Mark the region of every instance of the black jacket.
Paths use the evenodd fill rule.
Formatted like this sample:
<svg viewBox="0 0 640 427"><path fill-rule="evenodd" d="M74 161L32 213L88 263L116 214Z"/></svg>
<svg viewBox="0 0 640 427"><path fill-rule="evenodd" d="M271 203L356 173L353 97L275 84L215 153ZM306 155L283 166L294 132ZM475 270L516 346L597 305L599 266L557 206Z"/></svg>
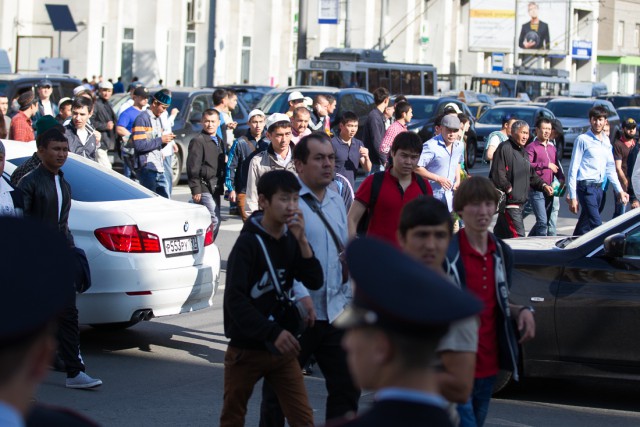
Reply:
<svg viewBox="0 0 640 427"><path fill-rule="evenodd" d="M261 236L269 253L273 267L280 280L280 287L287 293L292 287L294 278L313 291L323 286L323 273L321 265L315 257L303 259L297 240L291 233L287 232L279 239L275 239L264 230L260 224L263 212L256 212L246 222L229 256L227 266L226 285L223 305L225 334L230 340L229 345L242 348L266 350L265 344L274 342L284 329L269 318L278 304L277 295L270 276L264 254L255 235Z"/></svg>
<svg viewBox="0 0 640 427"><path fill-rule="evenodd" d="M350 420L329 422L327 427L386 427L391 426L414 427L451 427L453 426L446 411L436 406L401 400L384 399L384 400L374 402L371 409Z"/></svg>
<svg viewBox="0 0 640 427"><path fill-rule="evenodd" d="M97 141L93 127L88 124L85 125L89 135L87 140L83 145L78 134L72 120L65 128L65 135L69 143L69 151L84 157L95 161L96 157Z"/></svg>
<svg viewBox="0 0 640 427"><path fill-rule="evenodd" d="M97 131L101 132L101 137L100 148L106 150L112 150L115 148L116 136L115 128L117 123L117 118L115 113L109 102L98 96L94 108L94 113L90 121ZM114 126L111 130L107 130L107 122L112 121Z"/></svg>
<svg viewBox="0 0 640 427"><path fill-rule="evenodd" d="M548 25L546 22L539 21L538 31L533 31L531 27L531 23L530 21L522 25L520 34L519 39L519 47L524 49L524 42L526 35L530 33L530 32L537 33L538 37L539 37L536 45L527 49L550 49L550 37Z"/></svg>
<svg viewBox="0 0 640 427"><path fill-rule="evenodd" d="M372 163L375 164L382 165L386 163L386 156L381 153L379 149L385 134L385 123L384 114L375 106L369 113L363 131L363 137L362 139L365 146L369 151L369 156Z"/></svg>
<svg viewBox="0 0 640 427"><path fill-rule="evenodd" d="M65 179L62 171L59 171L60 183L62 194L62 206L58 217L58 200L55 180L55 176L41 164L35 169L20 180L18 187L23 192L24 206L24 212L25 216L37 219L56 228L66 236L71 245L73 245L73 239L68 226L68 221L71 204L71 187Z"/></svg>
<svg viewBox="0 0 640 427"><path fill-rule="evenodd" d="M523 148L510 137L507 141L501 143L495 151L489 177L498 189L508 194L506 204L524 204L527 200L530 187L538 191L543 191L544 182L536 173L529 161L528 155Z"/></svg>
<svg viewBox="0 0 640 427"><path fill-rule="evenodd" d="M207 192L217 195L223 194L223 188L226 164L225 161L225 144L216 136L218 143L217 145L208 134L202 132L191 139L188 147L187 164L187 170L188 184L191 190L192 195L200 194Z"/></svg>

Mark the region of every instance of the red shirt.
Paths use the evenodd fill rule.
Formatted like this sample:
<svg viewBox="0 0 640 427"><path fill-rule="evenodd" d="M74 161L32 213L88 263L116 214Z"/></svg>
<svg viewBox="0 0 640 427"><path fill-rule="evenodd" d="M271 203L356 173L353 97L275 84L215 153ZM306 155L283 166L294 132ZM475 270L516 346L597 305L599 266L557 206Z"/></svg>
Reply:
<svg viewBox="0 0 640 427"><path fill-rule="evenodd" d="M34 132L32 127L32 123L31 119L26 116L23 111L19 111L12 119L10 130L9 137L8 139L25 142L29 142L35 140Z"/></svg>
<svg viewBox="0 0 640 427"><path fill-rule="evenodd" d="M403 207L410 201L420 196L424 195L416 179L416 175L412 173L412 180L409 186L404 191L397 178L392 175L388 169L385 173L377 200L373 212L373 216L369 218L369 226L366 235L378 237L393 244L398 247L396 232L399 224L400 214ZM374 176L370 175L362 182L355 195L355 199L368 207L371 196L372 188L372 184ZM428 196L433 194L429 183L425 181Z"/></svg>
<svg viewBox="0 0 640 427"><path fill-rule="evenodd" d="M497 315L498 305L496 293L494 262L494 254L497 249L494 240L489 238L486 254L481 254L471 246L466 236L464 227L459 233L459 242L460 252L465 271L466 287L468 291L480 299L483 304L484 308L480 315L479 338L475 374L475 378L485 378L497 374L499 370L497 331Z"/></svg>

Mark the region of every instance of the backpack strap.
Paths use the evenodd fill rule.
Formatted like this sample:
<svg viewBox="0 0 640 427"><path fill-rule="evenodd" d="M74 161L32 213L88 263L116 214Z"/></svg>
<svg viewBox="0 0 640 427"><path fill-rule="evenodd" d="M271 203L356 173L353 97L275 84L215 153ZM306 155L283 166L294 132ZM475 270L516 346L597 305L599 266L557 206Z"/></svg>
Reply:
<svg viewBox="0 0 640 427"><path fill-rule="evenodd" d="M428 192L425 180L420 176L416 174L416 179L417 183L421 190L423 194L424 195L428 195Z"/></svg>
<svg viewBox="0 0 640 427"><path fill-rule="evenodd" d="M368 209L369 211L369 215L372 216L382 185L384 178L385 171L381 171L374 173L370 196Z"/></svg>

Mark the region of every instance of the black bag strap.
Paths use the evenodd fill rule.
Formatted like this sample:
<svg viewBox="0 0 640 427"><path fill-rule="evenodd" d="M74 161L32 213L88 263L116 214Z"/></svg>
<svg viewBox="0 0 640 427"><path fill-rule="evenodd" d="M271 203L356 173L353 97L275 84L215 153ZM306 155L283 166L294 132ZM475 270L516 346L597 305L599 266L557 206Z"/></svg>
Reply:
<svg viewBox="0 0 640 427"><path fill-rule="evenodd" d="M329 232L333 240L339 254L344 251L344 247L334 230L325 216L313 195L309 193L302 195L301 197L307 204L310 208L321 220Z"/></svg>
<svg viewBox="0 0 640 427"><path fill-rule="evenodd" d="M416 174L416 179L417 183L421 190L423 194L423 195L427 195L428 193L425 181L421 176L417 175Z"/></svg>
<svg viewBox="0 0 640 427"><path fill-rule="evenodd" d="M269 255L263 240L260 235L256 234L255 235L262 249L269 271L272 280L277 294L280 299L286 299L287 295L283 291L280 285L279 281L272 264L271 259Z"/></svg>
<svg viewBox="0 0 640 427"><path fill-rule="evenodd" d="M370 198L368 206L369 214L371 216L373 215L373 211L377 202L378 197L381 190L382 185L384 178L385 171L380 171L373 174L373 180L371 188Z"/></svg>

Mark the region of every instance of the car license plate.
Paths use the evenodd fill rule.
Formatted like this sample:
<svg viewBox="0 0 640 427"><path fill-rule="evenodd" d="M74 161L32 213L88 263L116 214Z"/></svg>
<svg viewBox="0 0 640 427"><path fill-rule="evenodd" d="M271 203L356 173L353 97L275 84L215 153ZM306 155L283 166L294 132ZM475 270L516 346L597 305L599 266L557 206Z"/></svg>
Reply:
<svg viewBox="0 0 640 427"><path fill-rule="evenodd" d="M190 236L192 237L169 239L164 239L163 242L165 250L165 255L168 257L197 253L199 249L198 246L198 241L196 236Z"/></svg>

